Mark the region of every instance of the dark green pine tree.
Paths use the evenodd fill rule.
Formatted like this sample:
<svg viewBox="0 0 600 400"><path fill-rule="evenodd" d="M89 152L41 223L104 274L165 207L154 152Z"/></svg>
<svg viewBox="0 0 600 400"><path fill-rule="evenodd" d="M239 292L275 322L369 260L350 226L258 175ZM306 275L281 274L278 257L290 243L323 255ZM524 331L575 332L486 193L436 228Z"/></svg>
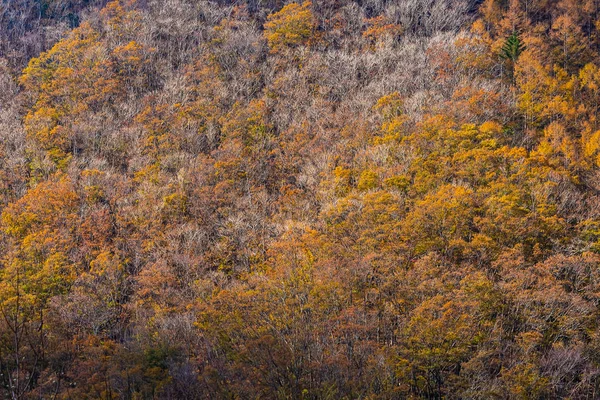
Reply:
<svg viewBox="0 0 600 400"><path fill-rule="evenodd" d="M520 39L517 33L513 32L506 40L500 52L500 58L509 61L509 65L507 68L508 75L510 79L514 84L514 70L515 64L520 54L527 48Z"/></svg>
<svg viewBox="0 0 600 400"><path fill-rule="evenodd" d="M519 56L526 48L516 32L513 32L506 40L500 52L500 58L507 60L511 60L514 64Z"/></svg>

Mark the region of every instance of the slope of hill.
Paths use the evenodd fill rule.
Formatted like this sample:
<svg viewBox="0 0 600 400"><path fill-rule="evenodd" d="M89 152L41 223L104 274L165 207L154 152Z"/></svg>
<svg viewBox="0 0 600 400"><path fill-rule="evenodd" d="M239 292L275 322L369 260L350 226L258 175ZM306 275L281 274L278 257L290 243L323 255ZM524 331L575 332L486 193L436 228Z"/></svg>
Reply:
<svg viewBox="0 0 600 400"><path fill-rule="evenodd" d="M2 1L0 8L0 390L5 398L118 399L398 399L592 399L600 397L600 97L600 3L596 0L331 0L299 3L279 1L128 0L112 1Z"/></svg>

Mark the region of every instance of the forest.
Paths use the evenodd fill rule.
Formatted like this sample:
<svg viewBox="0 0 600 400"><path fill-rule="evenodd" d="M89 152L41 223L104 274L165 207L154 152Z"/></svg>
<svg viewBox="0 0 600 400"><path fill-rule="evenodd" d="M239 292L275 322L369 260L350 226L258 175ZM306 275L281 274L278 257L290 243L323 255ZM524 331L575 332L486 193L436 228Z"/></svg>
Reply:
<svg viewBox="0 0 600 400"><path fill-rule="evenodd" d="M0 2L0 399L235 399L362 400L391 399L600 399L600 0L6 0Z"/></svg>

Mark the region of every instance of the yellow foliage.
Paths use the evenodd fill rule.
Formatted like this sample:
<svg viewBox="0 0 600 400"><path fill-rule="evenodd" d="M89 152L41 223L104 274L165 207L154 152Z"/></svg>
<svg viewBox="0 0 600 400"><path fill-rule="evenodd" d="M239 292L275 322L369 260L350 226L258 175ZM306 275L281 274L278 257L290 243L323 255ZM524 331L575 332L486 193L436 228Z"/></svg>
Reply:
<svg viewBox="0 0 600 400"><path fill-rule="evenodd" d="M370 170L366 170L362 172L357 184L357 188L362 191L370 190L371 189L376 188L379 182L379 178L376 172Z"/></svg>
<svg viewBox="0 0 600 400"><path fill-rule="evenodd" d="M594 133L588 138L581 138L585 141L584 144L584 155L598 167L600 167L600 130Z"/></svg>
<svg viewBox="0 0 600 400"><path fill-rule="evenodd" d="M594 64L589 63L585 65L579 72L579 77L582 86L587 88L593 91L597 91L600 86L600 69Z"/></svg>
<svg viewBox="0 0 600 400"><path fill-rule="evenodd" d="M395 176L385 179L384 184L388 187L403 191L407 190L410 185L410 180L408 177L404 176Z"/></svg>
<svg viewBox="0 0 600 400"><path fill-rule="evenodd" d="M268 16L267 21L264 26L265 30L264 34L272 53L278 53L285 49L297 47L308 43L312 35L315 28L314 18L311 9L311 2L307 1L301 4L293 2L287 5L279 11Z"/></svg>
<svg viewBox="0 0 600 400"><path fill-rule="evenodd" d="M339 166L334 169L333 174L334 172L334 178L335 192L337 196L343 196L347 194L350 189L350 186L352 181L353 171L350 169L345 168L341 166Z"/></svg>
<svg viewBox="0 0 600 400"><path fill-rule="evenodd" d="M7 206L2 214L2 229L15 240L13 251L8 255L6 267L0 270L0 304L10 308L15 304L14 300L20 297L22 302L31 307L40 307L53 296L67 291L76 277L75 265L67 256L77 244L73 232L77 219L76 213L78 200L70 181L66 176L57 176L52 180L42 183L31 189L18 201ZM17 309L10 312L19 312Z"/></svg>

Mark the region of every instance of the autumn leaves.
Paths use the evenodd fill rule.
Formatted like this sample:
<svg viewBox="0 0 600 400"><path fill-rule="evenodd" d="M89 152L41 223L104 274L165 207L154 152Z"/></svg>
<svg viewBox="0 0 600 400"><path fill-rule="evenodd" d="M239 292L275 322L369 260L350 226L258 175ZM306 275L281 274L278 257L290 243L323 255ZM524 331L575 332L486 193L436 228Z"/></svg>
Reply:
<svg viewBox="0 0 600 400"><path fill-rule="evenodd" d="M0 362L6 391L13 397L104 398L552 398L591 398L598 389L598 314L600 229L597 192L600 166L598 36L594 1L484 1L479 11L465 14L451 24L450 2L413 0L400 2L322 1L251 7L174 0L169 2L111 2L30 63L21 74L21 119L26 138L22 153L5 145L18 169L0 163L0 172L20 184L3 184L0 284Z"/></svg>

